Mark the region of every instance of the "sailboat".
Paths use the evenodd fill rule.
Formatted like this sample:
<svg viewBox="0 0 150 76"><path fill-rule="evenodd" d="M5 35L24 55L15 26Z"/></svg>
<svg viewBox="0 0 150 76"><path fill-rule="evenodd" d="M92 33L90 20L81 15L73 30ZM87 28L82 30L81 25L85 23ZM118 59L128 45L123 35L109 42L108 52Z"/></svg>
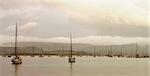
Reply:
<svg viewBox="0 0 150 76"><path fill-rule="evenodd" d="M96 55L96 47L95 45L94 50L93 56L95 59Z"/></svg>
<svg viewBox="0 0 150 76"><path fill-rule="evenodd" d="M136 45L135 48L136 46L135 51L135 57L138 58L140 57L138 53L138 45L136 41Z"/></svg>
<svg viewBox="0 0 150 76"><path fill-rule="evenodd" d="M112 52L112 44L110 47L110 51L108 51L108 57L113 57Z"/></svg>
<svg viewBox="0 0 150 76"><path fill-rule="evenodd" d="M41 55L40 53L39 57L44 57L44 52L42 48L41 49Z"/></svg>
<svg viewBox="0 0 150 76"><path fill-rule="evenodd" d="M70 63L75 62L75 57L72 56L72 34L70 34L70 52L69 61Z"/></svg>
<svg viewBox="0 0 150 76"><path fill-rule="evenodd" d="M17 32L18 28L17 30L17 25L16 23L16 27L15 31L16 29L15 34L15 56L12 60L12 62L11 60L12 64L21 64L22 63L22 59L18 56L17 51Z"/></svg>
<svg viewBox="0 0 150 76"><path fill-rule="evenodd" d="M35 56L34 52L35 48L34 46L30 47L32 48L31 52L32 51L31 57L34 57Z"/></svg>

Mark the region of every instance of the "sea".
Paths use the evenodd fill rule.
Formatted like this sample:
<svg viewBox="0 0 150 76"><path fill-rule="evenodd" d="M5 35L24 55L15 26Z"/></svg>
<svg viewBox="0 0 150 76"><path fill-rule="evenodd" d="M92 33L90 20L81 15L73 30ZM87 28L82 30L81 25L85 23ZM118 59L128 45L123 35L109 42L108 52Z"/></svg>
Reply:
<svg viewBox="0 0 150 76"><path fill-rule="evenodd" d="M150 76L150 59L148 58L126 58L122 57L122 58L115 57L111 58L107 57L96 57L88 56L76 57L76 62L72 63L69 63L68 61L68 57L50 56L39 57L39 56L32 57L30 56L21 56L23 63L21 64L15 65L11 63L11 59L14 57L9 58L0 56L0 76Z"/></svg>

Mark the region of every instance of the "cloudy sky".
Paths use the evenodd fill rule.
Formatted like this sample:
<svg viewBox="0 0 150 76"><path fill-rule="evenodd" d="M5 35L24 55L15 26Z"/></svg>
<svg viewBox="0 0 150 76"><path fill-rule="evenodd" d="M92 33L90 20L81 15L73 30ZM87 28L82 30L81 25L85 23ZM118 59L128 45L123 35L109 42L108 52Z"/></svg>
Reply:
<svg viewBox="0 0 150 76"><path fill-rule="evenodd" d="M148 28L149 30L150 25L148 25L150 8L148 8L149 6L150 1L148 0L0 0L0 43L7 42L5 41L10 42L14 40L14 28L15 28L14 24L18 23L19 36L19 40L22 41L39 41L60 42L68 42L69 33L71 32L72 33L74 38L74 42L78 43L103 44L114 44L133 43L137 41L140 42L145 41L150 38L149 37Z"/></svg>

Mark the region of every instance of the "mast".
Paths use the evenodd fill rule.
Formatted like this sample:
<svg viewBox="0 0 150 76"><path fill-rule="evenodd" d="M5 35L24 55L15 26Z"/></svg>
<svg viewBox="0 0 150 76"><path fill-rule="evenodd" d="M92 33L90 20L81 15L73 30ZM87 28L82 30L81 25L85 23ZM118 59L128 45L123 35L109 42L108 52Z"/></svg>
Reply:
<svg viewBox="0 0 150 76"><path fill-rule="evenodd" d="M112 44L110 47L110 51L108 53L109 56L113 56L112 53Z"/></svg>
<svg viewBox="0 0 150 76"><path fill-rule="evenodd" d="M136 57L138 57L138 51L137 53L138 48L137 43L136 41Z"/></svg>
<svg viewBox="0 0 150 76"><path fill-rule="evenodd" d="M17 38L18 32L17 34L18 30L17 24L16 22L15 34L15 55L17 58Z"/></svg>
<svg viewBox="0 0 150 76"><path fill-rule="evenodd" d="M41 50L41 55L45 54L44 53L42 47Z"/></svg>
<svg viewBox="0 0 150 76"><path fill-rule="evenodd" d="M20 58L19 57L17 53L17 38L18 32L17 34L18 28L17 27L17 23L16 23L15 36L15 58L14 58L11 60L12 64L21 64L22 63L22 59Z"/></svg>
<svg viewBox="0 0 150 76"><path fill-rule="evenodd" d="M147 43L146 47L146 51L145 56L148 57L149 57L149 48Z"/></svg>
<svg viewBox="0 0 150 76"><path fill-rule="evenodd" d="M94 46L94 57L96 57L96 46Z"/></svg>
<svg viewBox="0 0 150 76"><path fill-rule="evenodd" d="M33 45L32 47L32 56L34 56L34 49L35 49Z"/></svg>
<svg viewBox="0 0 150 76"><path fill-rule="evenodd" d="M72 34L70 32L70 51L71 49L70 54L71 59L72 57Z"/></svg>

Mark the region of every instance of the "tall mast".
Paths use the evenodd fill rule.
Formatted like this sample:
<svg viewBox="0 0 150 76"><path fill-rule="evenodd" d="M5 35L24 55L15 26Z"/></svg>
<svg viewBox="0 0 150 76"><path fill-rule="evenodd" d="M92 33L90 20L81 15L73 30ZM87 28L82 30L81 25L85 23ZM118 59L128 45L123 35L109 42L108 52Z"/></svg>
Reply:
<svg viewBox="0 0 150 76"><path fill-rule="evenodd" d="M16 22L15 34L15 55L17 58L17 36L18 32L17 34L18 28L17 29L17 24Z"/></svg>
<svg viewBox="0 0 150 76"><path fill-rule="evenodd" d="M70 50L71 56L70 56L72 59L72 34L70 32L70 48L71 52Z"/></svg>

